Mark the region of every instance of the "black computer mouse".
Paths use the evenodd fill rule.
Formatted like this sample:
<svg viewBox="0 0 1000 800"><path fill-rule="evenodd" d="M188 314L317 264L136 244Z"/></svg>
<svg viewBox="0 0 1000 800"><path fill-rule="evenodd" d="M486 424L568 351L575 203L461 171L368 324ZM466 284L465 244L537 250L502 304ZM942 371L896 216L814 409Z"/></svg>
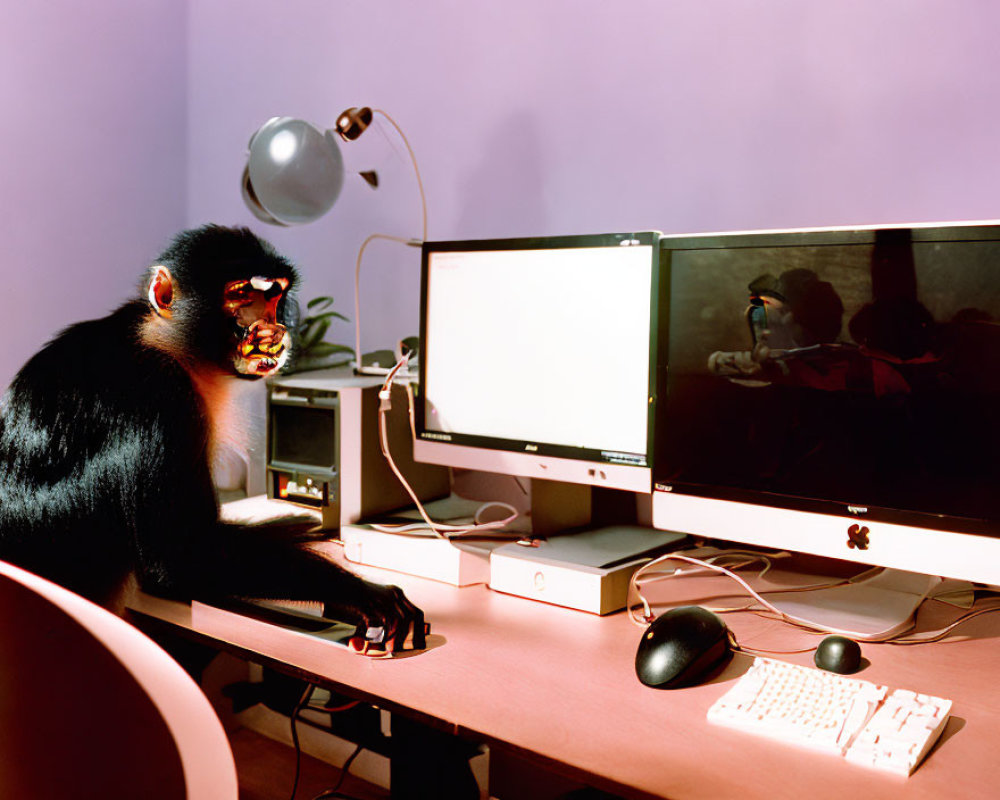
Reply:
<svg viewBox="0 0 1000 800"><path fill-rule="evenodd" d="M859 670L861 663L861 652L859 644L851 639L842 636L832 635L823 639L818 646L814 655L814 663L821 669L841 674L850 674Z"/></svg>
<svg viewBox="0 0 1000 800"><path fill-rule="evenodd" d="M672 689L698 684L731 659L735 641L726 624L715 614L700 606L684 606L672 609L657 617L649 626L640 641L635 660L636 673L641 683L655 688Z"/></svg>

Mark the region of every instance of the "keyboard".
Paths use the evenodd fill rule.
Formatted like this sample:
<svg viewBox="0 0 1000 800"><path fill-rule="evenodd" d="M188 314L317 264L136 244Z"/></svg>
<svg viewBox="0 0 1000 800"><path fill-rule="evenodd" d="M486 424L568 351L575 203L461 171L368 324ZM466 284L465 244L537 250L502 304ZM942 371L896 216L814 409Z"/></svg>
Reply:
<svg viewBox="0 0 1000 800"><path fill-rule="evenodd" d="M895 689L829 672L766 658L758 657L736 684L708 710L708 720L719 725L841 756L851 762L905 776L911 775L945 728L952 701L906 690Z"/></svg>

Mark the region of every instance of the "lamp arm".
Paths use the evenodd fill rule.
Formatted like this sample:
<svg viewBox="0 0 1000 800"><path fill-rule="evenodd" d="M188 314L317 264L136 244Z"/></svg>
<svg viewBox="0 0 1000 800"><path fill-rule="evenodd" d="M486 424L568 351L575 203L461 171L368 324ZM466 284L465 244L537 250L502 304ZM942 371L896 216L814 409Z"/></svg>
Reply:
<svg viewBox="0 0 1000 800"><path fill-rule="evenodd" d="M360 246L356 262L354 302L355 310L355 351L356 369L358 373L363 373L362 355L360 339L361 335L360 308L360 274L363 255L368 245L376 239L381 240L393 241L407 246L420 247L423 241L385 234L375 233L368 236Z"/></svg>
<svg viewBox="0 0 1000 800"><path fill-rule="evenodd" d="M374 109L374 111L382 115L396 130L405 145L414 168L416 178L421 201L422 217L422 240L427 240L427 209L425 195L420 172L414 153L407 138L400 127L391 116L381 109Z"/></svg>

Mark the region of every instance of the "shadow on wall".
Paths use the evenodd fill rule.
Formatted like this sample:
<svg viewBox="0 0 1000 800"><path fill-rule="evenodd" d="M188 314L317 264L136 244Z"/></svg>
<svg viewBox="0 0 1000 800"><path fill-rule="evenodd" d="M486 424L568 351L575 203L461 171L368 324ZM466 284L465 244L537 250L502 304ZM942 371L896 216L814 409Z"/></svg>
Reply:
<svg viewBox="0 0 1000 800"><path fill-rule="evenodd" d="M544 172L538 123L529 111L520 111L506 116L483 146L481 162L462 180L460 197L463 207L455 228L458 238L487 238L544 235L547 231L547 217L543 194L542 176Z"/></svg>

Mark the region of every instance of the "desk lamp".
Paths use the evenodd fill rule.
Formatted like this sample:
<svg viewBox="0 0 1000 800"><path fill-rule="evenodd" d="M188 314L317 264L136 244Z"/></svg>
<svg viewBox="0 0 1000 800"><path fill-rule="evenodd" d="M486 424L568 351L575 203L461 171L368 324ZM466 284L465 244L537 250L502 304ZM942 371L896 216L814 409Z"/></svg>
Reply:
<svg viewBox="0 0 1000 800"><path fill-rule="evenodd" d="M262 125L250 138L247 164L242 175L242 193L245 204L257 218L268 224L290 226L313 222L329 211L338 199L344 181L344 165L337 140L354 141L370 126L376 113L385 118L395 129L405 145L415 171L422 209L422 239L411 239L379 233L368 235L359 249L355 272L355 350L356 372L385 375L389 369L364 367L361 363L360 330L360 266L365 249L372 240L381 239L419 247L427 235L426 199L417 162L406 136L396 122L382 109L348 108L339 115L333 129L323 130L303 120L289 117L274 117ZM378 178L374 171L359 173L371 187L377 188Z"/></svg>

